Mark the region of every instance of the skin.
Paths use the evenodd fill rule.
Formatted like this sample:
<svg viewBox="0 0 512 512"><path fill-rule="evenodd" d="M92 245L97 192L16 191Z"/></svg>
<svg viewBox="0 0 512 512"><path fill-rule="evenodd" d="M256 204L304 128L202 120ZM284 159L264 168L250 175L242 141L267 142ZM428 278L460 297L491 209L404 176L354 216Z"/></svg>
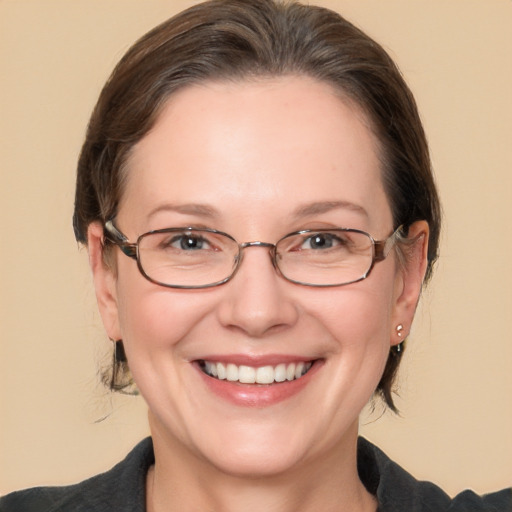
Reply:
<svg viewBox="0 0 512 512"><path fill-rule="evenodd" d="M160 287L143 278L134 261L115 249L115 273L104 264L101 242L103 228L94 222L88 230L88 245L100 312L110 339L123 339L134 378L149 407L150 426L155 445L156 463L148 475L148 510L296 511L375 510L377 505L359 480L356 465L357 418L377 386L392 345L400 343L395 326L404 324L404 338L410 329L425 270L428 227L424 221L411 226L411 236L418 236L404 267L398 265L395 251L375 266L367 280L341 287L313 288L291 284L276 274L265 248L247 248L239 271L228 284L206 290L179 290ZM391 211L380 177L379 146L363 114L353 104L343 100L327 85L302 76L234 83L216 82L185 88L171 97L151 132L134 148L116 223L132 242L141 234L152 229L187 225L204 226L225 231L241 242L257 240L273 243L286 234L299 229L342 226L366 230L376 239L385 239L393 230ZM210 391L194 360L210 357L290 357L320 361L299 392L279 402L256 406L238 405ZM332 201L345 202L335 208L324 205ZM206 204L209 209L186 206Z"/></svg>

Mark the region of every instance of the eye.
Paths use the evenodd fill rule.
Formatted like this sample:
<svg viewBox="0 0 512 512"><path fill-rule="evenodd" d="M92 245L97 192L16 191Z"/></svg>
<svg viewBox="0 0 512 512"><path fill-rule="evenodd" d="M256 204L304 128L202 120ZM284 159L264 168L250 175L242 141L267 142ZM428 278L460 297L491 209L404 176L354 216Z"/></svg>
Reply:
<svg viewBox="0 0 512 512"><path fill-rule="evenodd" d="M332 233L316 233L309 236L305 239L300 247L301 250L314 250L331 249L331 248L346 244L346 241L341 238L337 235Z"/></svg>
<svg viewBox="0 0 512 512"><path fill-rule="evenodd" d="M212 249L212 247L208 240L204 236L188 233L177 235L166 241L165 242L164 246L185 251L195 251L208 249Z"/></svg>

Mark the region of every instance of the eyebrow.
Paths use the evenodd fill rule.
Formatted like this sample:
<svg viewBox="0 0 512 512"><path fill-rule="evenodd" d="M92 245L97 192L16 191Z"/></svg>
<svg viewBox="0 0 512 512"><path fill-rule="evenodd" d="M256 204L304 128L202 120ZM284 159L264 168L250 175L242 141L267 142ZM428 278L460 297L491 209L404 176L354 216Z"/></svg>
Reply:
<svg viewBox="0 0 512 512"><path fill-rule="evenodd" d="M293 213L294 218L301 218L326 213L338 209L344 209L354 211L368 217L368 212L361 205L346 201L323 201L319 202L314 202L299 206Z"/></svg>
<svg viewBox="0 0 512 512"><path fill-rule="evenodd" d="M172 212L189 215L193 215L210 218L215 218L219 216L219 212L213 207L206 204L196 204L192 203L188 204L175 204L165 203L167 204L160 205L150 211L146 217L149 218L161 212Z"/></svg>
<svg viewBox="0 0 512 512"><path fill-rule="evenodd" d="M292 218L299 219L306 217L327 213L333 210L342 209L353 211L368 217L368 212L360 205L347 201L318 201L299 206L292 212ZM147 217L148 218L161 212L173 212L188 215L193 215L213 219L220 217L219 211L210 205L204 204L189 203L185 204L175 204L168 203L158 206L150 211Z"/></svg>

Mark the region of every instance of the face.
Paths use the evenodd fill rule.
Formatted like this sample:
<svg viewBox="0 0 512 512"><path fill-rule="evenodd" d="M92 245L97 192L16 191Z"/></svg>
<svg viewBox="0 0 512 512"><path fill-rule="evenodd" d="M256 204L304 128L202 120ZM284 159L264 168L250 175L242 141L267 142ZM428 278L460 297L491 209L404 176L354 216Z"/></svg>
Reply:
<svg viewBox="0 0 512 512"><path fill-rule="evenodd" d="M100 308L110 339L123 339L133 377L149 406L152 432L183 458L187 457L234 474L269 474L324 461L354 442L359 414L379 382L391 345L399 342L394 328L400 323L409 328L419 292L424 265L421 255L407 272L398 265L394 251L361 282L334 288L312 288L289 283L275 272L266 247L246 248L241 266L232 280L222 286L198 290L182 290L160 287L143 278L135 262L116 249L116 276L101 264L100 227L93 224L89 231L89 246ZM115 225L133 242L141 233L160 228L187 226L212 228L229 233L241 243L249 241L275 242L288 233L303 229L346 227L367 231L376 239L385 239L393 230L391 210L381 182L378 145L363 115L356 107L336 96L329 86L306 78L287 78L237 83L209 83L184 89L170 99L153 130L135 147L128 168L128 178ZM306 364L307 373L296 380L262 385L220 380L203 372L204 362L258 368Z"/></svg>

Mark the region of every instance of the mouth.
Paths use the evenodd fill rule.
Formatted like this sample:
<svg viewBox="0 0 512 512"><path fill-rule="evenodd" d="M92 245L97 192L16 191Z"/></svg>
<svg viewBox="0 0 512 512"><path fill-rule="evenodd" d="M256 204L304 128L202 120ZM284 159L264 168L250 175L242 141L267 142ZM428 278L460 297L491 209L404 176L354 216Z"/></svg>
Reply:
<svg viewBox="0 0 512 512"><path fill-rule="evenodd" d="M204 360L198 360L199 367L203 373L215 379L248 384L271 385L269 384L288 382L298 380L308 373L316 361L281 363L274 366L270 365L256 367L244 365L238 365L231 363L226 363Z"/></svg>

